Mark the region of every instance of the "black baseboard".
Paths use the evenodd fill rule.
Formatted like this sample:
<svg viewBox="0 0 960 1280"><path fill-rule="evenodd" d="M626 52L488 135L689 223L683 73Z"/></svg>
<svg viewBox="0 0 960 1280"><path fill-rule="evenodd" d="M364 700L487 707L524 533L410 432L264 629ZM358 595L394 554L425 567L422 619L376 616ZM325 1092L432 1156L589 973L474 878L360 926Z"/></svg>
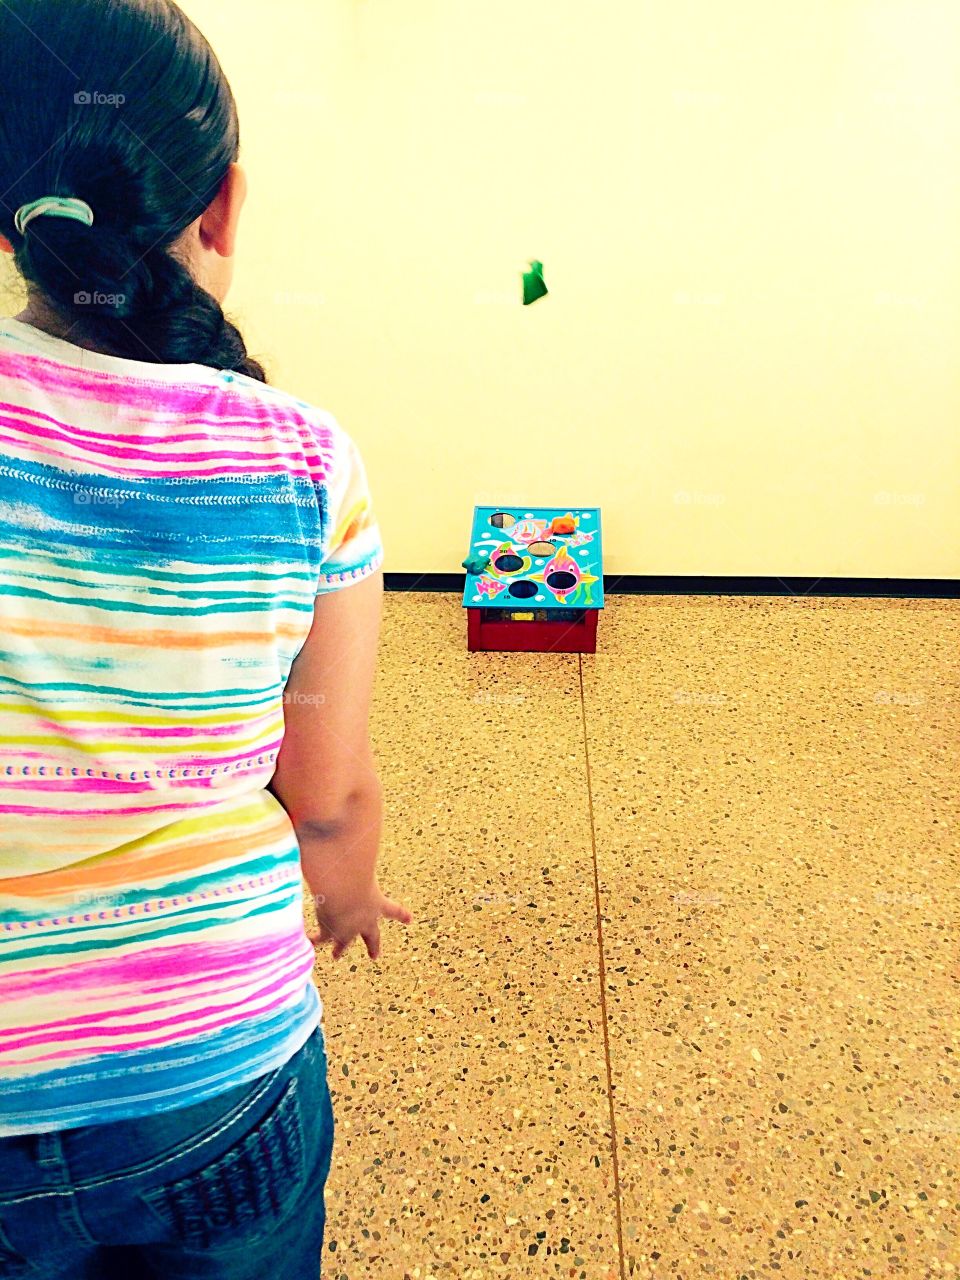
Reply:
<svg viewBox="0 0 960 1280"><path fill-rule="evenodd" d="M954 599L960 598L960 579L853 578L825 578L718 576L711 577L656 575L604 575L604 594L676 595L807 596ZM411 591L463 593L465 575L456 573L387 573L384 578L387 591Z"/></svg>

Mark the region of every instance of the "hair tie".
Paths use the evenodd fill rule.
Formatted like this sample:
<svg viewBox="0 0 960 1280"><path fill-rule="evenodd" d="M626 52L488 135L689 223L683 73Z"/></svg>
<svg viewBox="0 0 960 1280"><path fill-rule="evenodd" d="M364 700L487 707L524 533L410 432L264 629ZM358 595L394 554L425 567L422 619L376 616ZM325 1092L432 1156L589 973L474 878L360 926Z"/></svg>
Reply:
<svg viewBox="0 0 960 1280"><path fill-rule="evenodd" d="M85 201L76 198L49 196L24 205L16 212L14 220L15 226L20 235L24 235L27 227L33 219L43 216L53 216L66 218L78 221L88 226L93 225L94 217L92 209Z"/></svg>

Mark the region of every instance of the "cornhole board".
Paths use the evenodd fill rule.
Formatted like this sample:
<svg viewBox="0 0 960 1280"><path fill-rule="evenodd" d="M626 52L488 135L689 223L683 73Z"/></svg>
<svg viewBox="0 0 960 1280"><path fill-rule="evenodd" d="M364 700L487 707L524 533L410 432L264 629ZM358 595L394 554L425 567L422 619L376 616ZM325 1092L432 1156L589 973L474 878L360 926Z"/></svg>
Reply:
<svg viewBox="0 0 960 1280"><path fill-rule="evenodd" d="M477 506L474 511L469 556L490 558L482 572L467 571L463 599L468 619L468 650L477 651L596 652L598 613L604 607L600 508Z"/></svg>

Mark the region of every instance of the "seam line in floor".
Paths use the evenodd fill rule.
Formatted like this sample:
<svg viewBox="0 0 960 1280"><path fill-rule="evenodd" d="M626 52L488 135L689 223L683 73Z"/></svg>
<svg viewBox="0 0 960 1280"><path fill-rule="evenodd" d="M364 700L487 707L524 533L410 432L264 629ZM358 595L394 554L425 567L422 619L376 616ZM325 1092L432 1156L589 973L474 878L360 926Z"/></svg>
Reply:
<svg viewBox="0 0 960 1280"><path fill-rule="evenodd" d="M596 839L584 688L582 655L578 655L578 668L586 773L588 810L592 856L599 967L599 982L603 1040L606 1075L606 1087L609 1115L619 1267L621 1280L627 1280L623 1237L622 1203L619 1173L618 1142L615 1116L606 995L606 983L603 927Z"/></svg>

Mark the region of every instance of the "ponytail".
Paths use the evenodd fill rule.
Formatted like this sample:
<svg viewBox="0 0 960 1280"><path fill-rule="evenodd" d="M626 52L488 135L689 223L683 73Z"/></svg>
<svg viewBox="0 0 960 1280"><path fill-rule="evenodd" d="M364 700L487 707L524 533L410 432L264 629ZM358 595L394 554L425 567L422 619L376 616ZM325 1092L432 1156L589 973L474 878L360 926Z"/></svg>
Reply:
<svg viewBox="0 0 960 1280"><path fill-rule="evenodd" d="M249 355L239 329L227 319L218 301L198 284L184 264L166 247L156 245L139 254L108 229L47 217L30 223L14 258L24 278L35 285L60 316L99 349L118 356L158 364L194 363L241 373L265 383L263 366Z"/></svg>

